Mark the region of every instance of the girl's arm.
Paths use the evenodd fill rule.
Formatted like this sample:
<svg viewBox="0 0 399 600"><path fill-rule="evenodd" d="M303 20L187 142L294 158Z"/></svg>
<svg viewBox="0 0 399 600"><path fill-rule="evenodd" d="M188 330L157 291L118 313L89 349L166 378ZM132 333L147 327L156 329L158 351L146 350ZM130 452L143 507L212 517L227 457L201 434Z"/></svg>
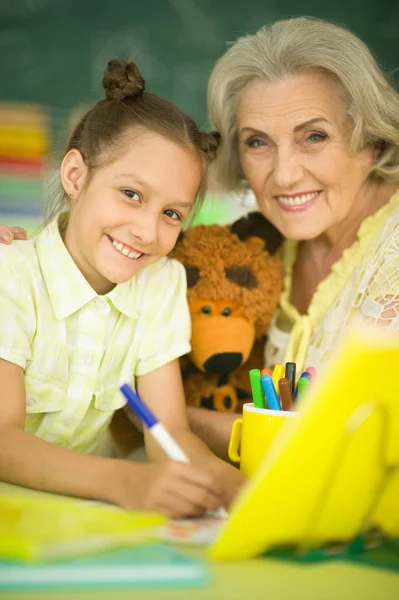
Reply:
<svg viewBox="0 0 399 600"><path fill-rule="evenodd" d="M188 422L179 361L175 360L150 373L137 377L137 389L139 394L187 454L193 464L201 466L214 475L221 483L223 487L223 499L225 504L229 505L245 481L245 477L234 467L215 456L209 449L204 442L191 431ZM165 454L149 433L145 430L145 444L149 458L156 460L166 460Z"/></svg>
<svg viewBox="0 0 399 600"><path fill-rule="evenodd" d="M24 431L25 411L25 391L23 370L13 363L0 359L0 480L42 491L106 501L117 504L128 509L154 510L173 517L193 516L219 508L222 502L219 482L210 474L195 466L169 462L160 464L139 464L127 461L107 459L77 453L52 444Z"/></svg>

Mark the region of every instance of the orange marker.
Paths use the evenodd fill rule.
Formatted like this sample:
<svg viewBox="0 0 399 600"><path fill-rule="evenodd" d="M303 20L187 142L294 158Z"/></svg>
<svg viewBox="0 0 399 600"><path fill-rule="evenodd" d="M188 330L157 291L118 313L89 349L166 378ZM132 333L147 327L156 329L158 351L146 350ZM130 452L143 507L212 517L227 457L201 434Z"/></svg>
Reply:
<svg viewBox="0 0 399 600"><path fill-rule="evenodd" d="M273 374L270 368L265 368L261 370L261 376L265 375L266 374L270 375L271 377Z"/></svg>

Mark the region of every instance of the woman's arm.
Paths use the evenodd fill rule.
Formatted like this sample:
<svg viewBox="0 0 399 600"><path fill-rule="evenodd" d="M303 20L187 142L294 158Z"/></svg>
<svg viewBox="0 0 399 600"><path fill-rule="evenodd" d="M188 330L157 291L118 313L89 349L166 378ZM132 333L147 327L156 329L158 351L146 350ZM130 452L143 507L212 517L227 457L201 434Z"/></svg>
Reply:
<svg viewBox="0 0 399 600"><path fill-rule="evenodd" d="M128 461L111 460L77 453L57 446L24 431L25 411L25 391L23 370L13 363L0 359L0 480L42 491L106 501L117 504L126 509L137 509L158 511L172 517L194 516L202 514L207 510L216 510L222 503L220 485L216 478L195 466L169 462L160 464L139 464Z"/></svg>
<svg viewBox="0 0 399 600"><path fill-rule="evenodd" d="M188 455L193 464L201 466L218 478L223 484L223 497L226 504L231 502L245 481L245 477L234 467L215 456L206 445L190 429L188 422L179 362L177 359L148 374L137 377L137 390L143 399ZM145 441L148 457L154 460L165 460L165 454L149 433L145 430Z"/></svg>
<svg viewBox="0 0 399 600"><path fill-rule="evenodd" d="M187 410L188 419L191 430L218 456L224 460L229 460L228 453L228 448L232 427L235 420L242 415L236 413L211 411L206 409L189 406Z"/></svg>

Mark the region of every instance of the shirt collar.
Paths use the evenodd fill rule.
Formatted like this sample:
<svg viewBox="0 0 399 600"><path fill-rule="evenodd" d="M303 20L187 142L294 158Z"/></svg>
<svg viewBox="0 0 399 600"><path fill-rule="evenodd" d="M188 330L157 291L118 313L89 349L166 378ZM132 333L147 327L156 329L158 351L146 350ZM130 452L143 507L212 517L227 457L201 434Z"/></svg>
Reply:
<svg viewBox="0 0 399 600"><path fill-rule="evenodd" d="M92 288L74 262L63 241L59 232L57 220L53 220L38 236L36 243L37 253L40 266L53 308L57 319L64 319L80 309L95 298L99 297L96 291ZM131 318L137 318L137 312L135 308L135 278L127 282L116 286L109 293L102 297L109 299L118 311Z"/></svg>

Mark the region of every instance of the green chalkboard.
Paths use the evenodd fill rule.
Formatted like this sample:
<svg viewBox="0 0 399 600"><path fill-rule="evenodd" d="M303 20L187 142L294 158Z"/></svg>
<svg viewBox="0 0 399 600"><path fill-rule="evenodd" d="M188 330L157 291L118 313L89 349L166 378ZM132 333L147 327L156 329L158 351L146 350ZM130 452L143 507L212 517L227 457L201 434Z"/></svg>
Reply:
<svg viewBox="0 0 399 600"><path fill-rule="evenodd" d="M344 23L366 41L387 70L392 71L399 66L399 0L393 0L144 0L0 0L0 100L13 100L45 103L51 107L55 122L63 120L70 109L80 103L96 99L100 93L100 81L103 68L109 59L116 56L127 57L135 49L137 61L147 81L147 89L165 96L198 119L201 125L206 125L206 83L213 64L223 52L228 42L247 32L253 32L262 25L282 17L305 15L319 16Z"/></svg>

